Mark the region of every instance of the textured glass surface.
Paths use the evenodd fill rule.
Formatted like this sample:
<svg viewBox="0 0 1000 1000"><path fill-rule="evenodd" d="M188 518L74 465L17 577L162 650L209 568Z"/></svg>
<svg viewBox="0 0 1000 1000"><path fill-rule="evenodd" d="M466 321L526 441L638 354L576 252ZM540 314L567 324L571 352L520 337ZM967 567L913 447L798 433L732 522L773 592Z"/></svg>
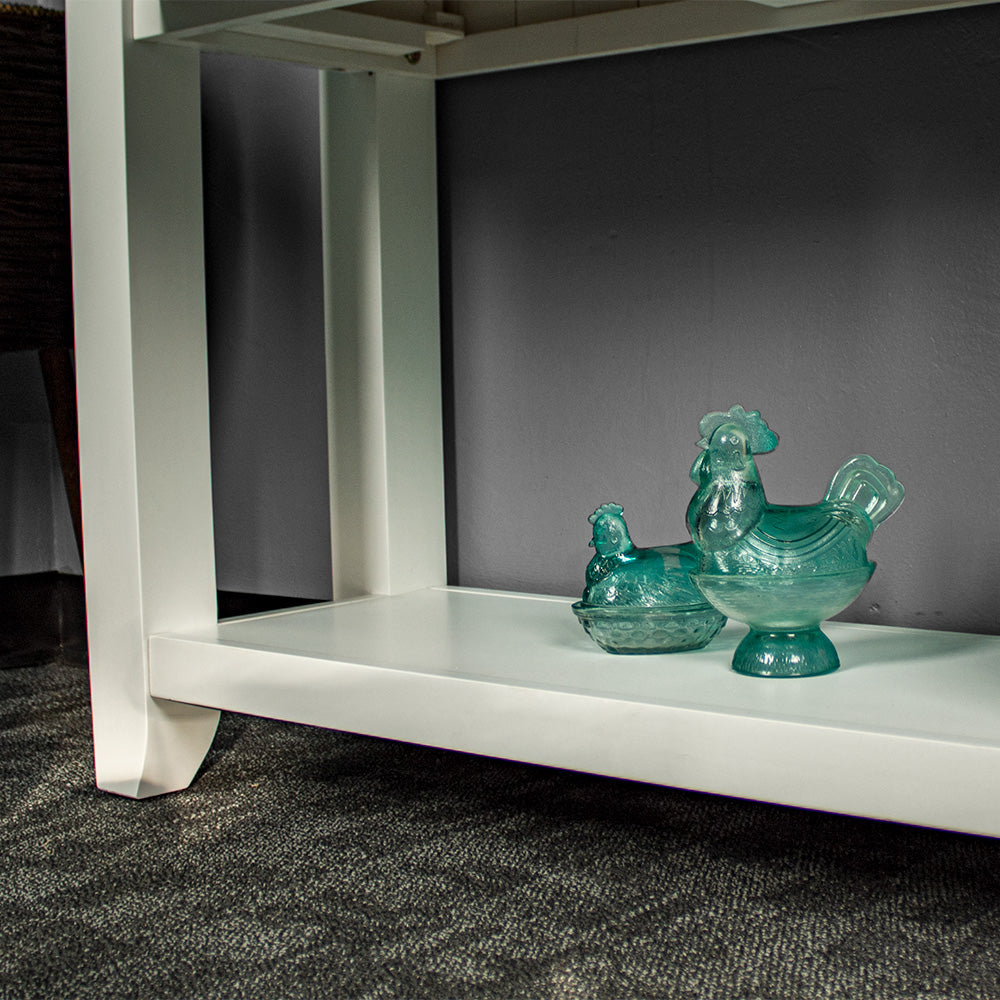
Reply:
<svg viewBox="0 0 1000 1000"><path fill-rule="evenodd" d="M619 503L605 503L588 517L594 529L591 544L596 551L586 570L586 585L581 601L572 606L586 631L603 648L614 653L655 653L697 648L708 643L725 623L725 616L713 608L691 580L690 574L699 568L699 555L693 542L646 548L636 547L632 541Z"/></svg>
<svg viewBox="0 0 1000 1000"><path fill-rule="evenodd" d="M758 413L735 406L726 413L709 413L700 423L702 451L690 471L697 488L687 510L688 526L700 552L700 569L692 579L712 605L728 616L748 624L752 630L734 655L734 670L764 676L806 676L828 672L840 665L832 644L818 628L820 622L844 609L859 595L876 567L867 560L866 547L873 530L897 508L903 499L903 489L891 471L867 455L852 456L835 474L823 499L814 505L778 506L768 503L753 456L775 449L778 439Z"/></svg>
<svg viewBox="0 0 1000 1000"><path fill-rule="evenodd" d="M713 639L725 624L726 618L708 603L678 608L591 606L578 602L571 607L588 634L607 652L623 654L667 653L701 648Z"/></svg>

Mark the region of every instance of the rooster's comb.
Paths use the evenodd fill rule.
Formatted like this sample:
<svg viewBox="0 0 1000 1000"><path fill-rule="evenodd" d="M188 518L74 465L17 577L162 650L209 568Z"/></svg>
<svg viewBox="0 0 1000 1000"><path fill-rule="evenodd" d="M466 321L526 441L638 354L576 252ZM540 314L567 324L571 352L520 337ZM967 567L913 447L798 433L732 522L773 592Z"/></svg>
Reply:
<svg viewBox="0 0 1000 1000"><path fill-rule="evenodd" d="M620 516L623 512L623 507L615 502L610 502L603 504L594 511L588 518L591 524L595 524L603 516L609 514Z"/></svg>
<svg viewBox="0 0 1000 1000"><path fill-rule="evenodd" d="M768 426L758 411L747 412L741 405L735 405L727 412L713 412L704 416L698 425L702 438L698 443L701 448L707 448L712 435L719 426L726 423L736 424L746 436L748 448L752 454L762 454L772 450L778 445L778 437Z"/></svg>

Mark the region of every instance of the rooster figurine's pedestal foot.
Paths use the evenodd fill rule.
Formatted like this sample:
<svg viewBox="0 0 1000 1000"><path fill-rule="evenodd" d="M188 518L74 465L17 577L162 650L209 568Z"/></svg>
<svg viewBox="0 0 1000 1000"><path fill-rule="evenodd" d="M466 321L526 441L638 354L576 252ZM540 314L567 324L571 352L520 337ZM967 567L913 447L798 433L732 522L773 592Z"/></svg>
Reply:
<svg viewBox="0 0 1000 1000"><path fill-rule="evenodd" d="M858 597L874 571L875 563L866 564L840 573L807 576L787 575L692 574L692 579L713 606L732 619L745 622L751 630L736 649L732 663L733 669L741 674L764 677L807 677L833 672L840 664L834 645L820 629L821 622L845 609Z"/></svg>
<svg viewBox="0 0 1000 1000"><path fill-rule="evenodd" d="M829 638L817 627L793 631L760 631L752 628L736 648L731 665L735 672L746 675L775 678L797 678L827 674L838 669L840 662L835 647Z"/></svg>

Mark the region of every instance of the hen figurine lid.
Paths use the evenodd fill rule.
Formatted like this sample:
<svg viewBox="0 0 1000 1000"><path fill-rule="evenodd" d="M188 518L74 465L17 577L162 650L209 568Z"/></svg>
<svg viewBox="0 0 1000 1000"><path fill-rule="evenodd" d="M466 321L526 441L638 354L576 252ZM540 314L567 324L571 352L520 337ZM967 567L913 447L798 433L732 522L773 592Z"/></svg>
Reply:
<svg viewBox="0 0 1000 1000"><path fill-rule="evenodd" d="M690 574L700 566L694 543L640 548L633 543L620 504L609 502L598 507L588 518L593 530L591 544L596 550L586 569L586 586L581 600L572 607L589 635L607 651L619 653L655 653L697 648L706 644L722 627L726 618L710 606L691 580Z"/></svg>

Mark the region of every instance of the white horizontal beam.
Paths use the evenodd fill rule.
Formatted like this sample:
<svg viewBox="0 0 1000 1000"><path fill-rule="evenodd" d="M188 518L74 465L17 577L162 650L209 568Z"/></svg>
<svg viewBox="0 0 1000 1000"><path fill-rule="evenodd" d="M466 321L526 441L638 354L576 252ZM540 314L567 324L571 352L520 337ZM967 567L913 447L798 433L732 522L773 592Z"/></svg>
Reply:
<svg viewBox="0 0 1000 1000"><path fill-rule="evenodd" d="M136 41L158 37L177 40L204 32L218 31L238 25L286 17L298 12L311 12L355 4L358 0L235 0L132 0L133 37Z"/></svg>
<svg viewBox="0 0 1000 1000"><path fill-rule="evenodd" d="M747 0L677 0L671 2L466 35L465 39L440 49L437 76L444 78L723 39L741 37L988 3L998 0L828 0L801 5L774 7Z"/></svg>
<svg viewBox="0 0 1000 1000"><path fill-rule="evenodd" d="M133 0L135 38L161 38L205 48L297 62L328 69L364 69L443 78L659 48L999 2L995 0L787 0L677 0L557 19L490 30L476 30L483 21L476 7L469 7L468 34L452 28L334 9L353 4L353 0ZM423 52L418 66L402 57L410 53Z"/></svg>
<svg viewBox="0 0 1000 1000"><path fill-rule="evenodd" d="M240 29L266 37L273 37L360 51L374 52L389 55L404 55L463 38L464 32L456 29L369 15L348 11L328 9L270 21L258 21Z"/></svg>
<svg viewBox="0 0 1000 1000"><path fill-rule="evenodd" d="M292 62L325 69L393 72L411 76L432 77L436 69L433 47L462 38L464 32L451 26L401 20L335 8L348 0L321 0L310 4L280 0L215 0L212 4L190 0L135 0L134 35L203 49Z"/></svg>
<svg viewBox="0 0 1000 1000"><path fill-rule="evenodd" d="M436 66L436 50L432 48L422 53L419 59L411 61L403 57L316 44L293 39L262 35L243 26L235 29L210 32L185 39L180 44L189 44L206 51L214 51L301 64L325 70L335 70L381 72L413 77L434 78Z"/></svg>

